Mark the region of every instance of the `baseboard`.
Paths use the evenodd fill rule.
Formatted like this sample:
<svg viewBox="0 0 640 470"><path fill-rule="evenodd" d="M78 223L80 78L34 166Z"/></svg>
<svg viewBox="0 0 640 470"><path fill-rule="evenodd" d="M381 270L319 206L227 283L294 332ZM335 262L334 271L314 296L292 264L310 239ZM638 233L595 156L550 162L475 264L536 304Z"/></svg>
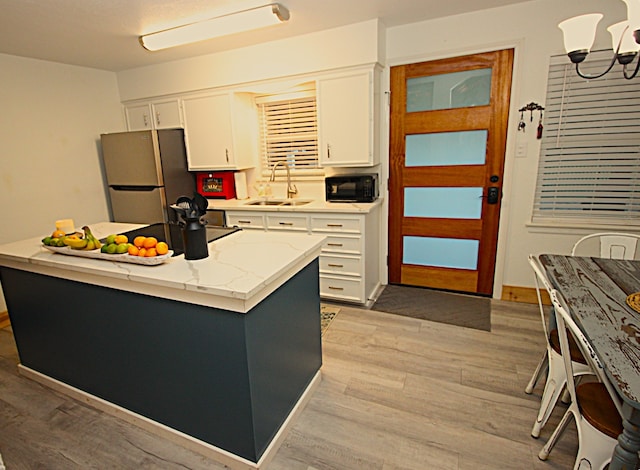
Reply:
<svg viewBox="0 0 640 470"><path fill-rule="evenodd" d="M11 325L7 310L6 311L0 312L0 329L2 329L10 326Z"/></svg>
<svg viewBox="0 0 640 470"><path fill-rule="evenodd" d="M289 430L293 426L293 422L302 411L310 399L312 394L321 382L321 371L317 372L257 463L248 460L143 416L38 372L19 363L18 370L20 374L52 389L99 410L109 414L211 459L221 463L231 469L246 470L255 470L264 469L274 457L279 447L285 439Z"/></svg>
<svg viewBox="0 0 640 470"><path fill-rule="evenodd" d="M537 304L538 300L536 290L535 288L503 285L501 300L504 300L517 302ZM546 290L542 290L541 293L543 304L548 305L552 305L548 294Z"/></svg>

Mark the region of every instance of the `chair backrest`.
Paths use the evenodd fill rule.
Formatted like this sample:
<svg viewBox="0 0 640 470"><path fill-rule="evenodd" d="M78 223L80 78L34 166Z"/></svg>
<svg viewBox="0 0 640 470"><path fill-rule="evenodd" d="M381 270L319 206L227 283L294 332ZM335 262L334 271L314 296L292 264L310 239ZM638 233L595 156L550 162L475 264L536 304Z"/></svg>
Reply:
<svg viewBox="0 0 640 470"><path fill-rule="evenodd" d="M599 242L600 258L625 259L634 259L636 252L637 245L640 235L627 233L611 232L602 232L587 235L578 240L574 245L571 254L575 255L578 248L584 244L587 240L594 239L598 239Z"/></svg>
<svg viewBox="0 0 640 470"><path fill-rule="evenodd" d="M570 358L569 343L567 331L573 336L585 359L597 378L606 388L619 413L622 415L622 405L621 400L606 375L603 366L588 340L575 322L571 316L561 295L555 290L551 290L550 295L555 311L562 354L567 376L567 388L574 403L576 402L575 381L572 362Z"/></svg>
<svg viewBox="0 0 640 470"><path fill-rule="evenodd" d="M552 321L547 321L546 315L541 295L540 282L547 291L547 292L551 293L552 287L550 282L544 272L544 270L539 261L534 255L528 255L529 263L533 270L539 309L542 321L544 333L546 338L549 339L549 330L555 326L555 319Z"/></svg>

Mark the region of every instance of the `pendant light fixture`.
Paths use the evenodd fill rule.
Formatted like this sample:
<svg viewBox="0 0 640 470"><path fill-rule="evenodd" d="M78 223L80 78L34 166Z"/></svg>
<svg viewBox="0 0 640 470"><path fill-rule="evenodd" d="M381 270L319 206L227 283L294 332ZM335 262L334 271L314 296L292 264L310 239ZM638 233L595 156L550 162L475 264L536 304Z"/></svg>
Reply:
<svg viewBox="0 0 640 470"><path fill-rule="evenodd" d="M232 13L177 27L144 35L139 38L142 46L147 50L154 51L200 41L278 24L289 20L290 14L287 8L277 3L273 3Z"/></svg>
<svg viewBox="0 0 640 470"><path fill-rule="evenodd" d="M624 78L631 79L636 76L640 67L640 59L632 72L627 67L634 59L640 49L640 0L623 0L627 6L627 20L613 25L608 28L612 38L612 48L615 52L608 68L602 73L592 75L582 74L578 66L588 55L595 39L597 25L604 15L596 13L582 15L568 19L560 23L558 27L563 31L565 48L571 61L576 64L576 74L586 79L592 79L602 77L612 69L616 62L622 65Z"/></svg>

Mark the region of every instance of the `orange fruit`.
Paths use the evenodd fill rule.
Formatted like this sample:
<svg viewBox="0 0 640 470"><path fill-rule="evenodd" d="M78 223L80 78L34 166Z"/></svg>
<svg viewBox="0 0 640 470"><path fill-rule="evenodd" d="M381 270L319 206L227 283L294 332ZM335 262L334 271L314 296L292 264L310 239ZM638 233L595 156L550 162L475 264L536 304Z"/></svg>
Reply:
<svg viewBox="0 0 640 470"><path fill-rule="evenodd" d="M146 249L145 257L153 257L157 256L157 252L155 247L150 248Z"/></svg>
<svg viewBox="0 0 640 470"><path fill-rule="evenodd" d="M137 256L139 251L138 247L137 247L134 245L129 245L128 250L128 254L133 256Z"/></svg>
<svg viewBox="0 0 640 470"><path fill-rule="evenodd" d="M146 248L152 248L156 246L158 241L155 237L147 237L144 241L143 246Z"/></svg>
<svg viewBox="0 0 640 470"><path fill-rule="evenodd" d="M156 246L156 250L158 255L163 255L168 253L169 249L167 244L168 243L160 241L162 242L158 242Z"/></svg>
<svg viewBox="0 0 640 470"><path fill-rule="evenodd" d="M118 234L114 239L114 242L117 244L121 244L128 243L128 237L125 235Z"/></svg>
<svg viewBox="0 0 640 470"><path fill-rule="evenodd" d="M142 247L143 248L139 248L138 255L140 257L145 257L146 255L146 248Z"/></svg>
<svg viewBox="0 0 640 470"><path fill-rule="evenodd" d="M52 233L51 238L60 238L65 236L65 232L64 232L61 230L56 229L56 230Z"/></svg>
<svg viewBox="0 0 640 470"><path fill-rule="evenodd" d="M135 246L139 248L144 246L144 243L146 239L146 237L142 236L138 236L134 238L133 243Z"/></svg>

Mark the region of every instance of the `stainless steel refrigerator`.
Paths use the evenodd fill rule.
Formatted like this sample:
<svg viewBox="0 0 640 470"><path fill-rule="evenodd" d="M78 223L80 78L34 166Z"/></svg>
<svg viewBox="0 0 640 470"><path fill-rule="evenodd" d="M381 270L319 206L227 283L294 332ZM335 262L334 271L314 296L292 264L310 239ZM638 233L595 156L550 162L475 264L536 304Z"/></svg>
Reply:
<svg viewBox="0 0 640 470"><path fill-rule="evenodd" d="M195 190L195 180L193 174L188 173L183 129L166 129L162 130L139 131L102 134L101 139L103 159L109 193L113 221L118 222L150 224L177 220L177 214L167 206L174 203L181 196L192 196Z"/></svg>

